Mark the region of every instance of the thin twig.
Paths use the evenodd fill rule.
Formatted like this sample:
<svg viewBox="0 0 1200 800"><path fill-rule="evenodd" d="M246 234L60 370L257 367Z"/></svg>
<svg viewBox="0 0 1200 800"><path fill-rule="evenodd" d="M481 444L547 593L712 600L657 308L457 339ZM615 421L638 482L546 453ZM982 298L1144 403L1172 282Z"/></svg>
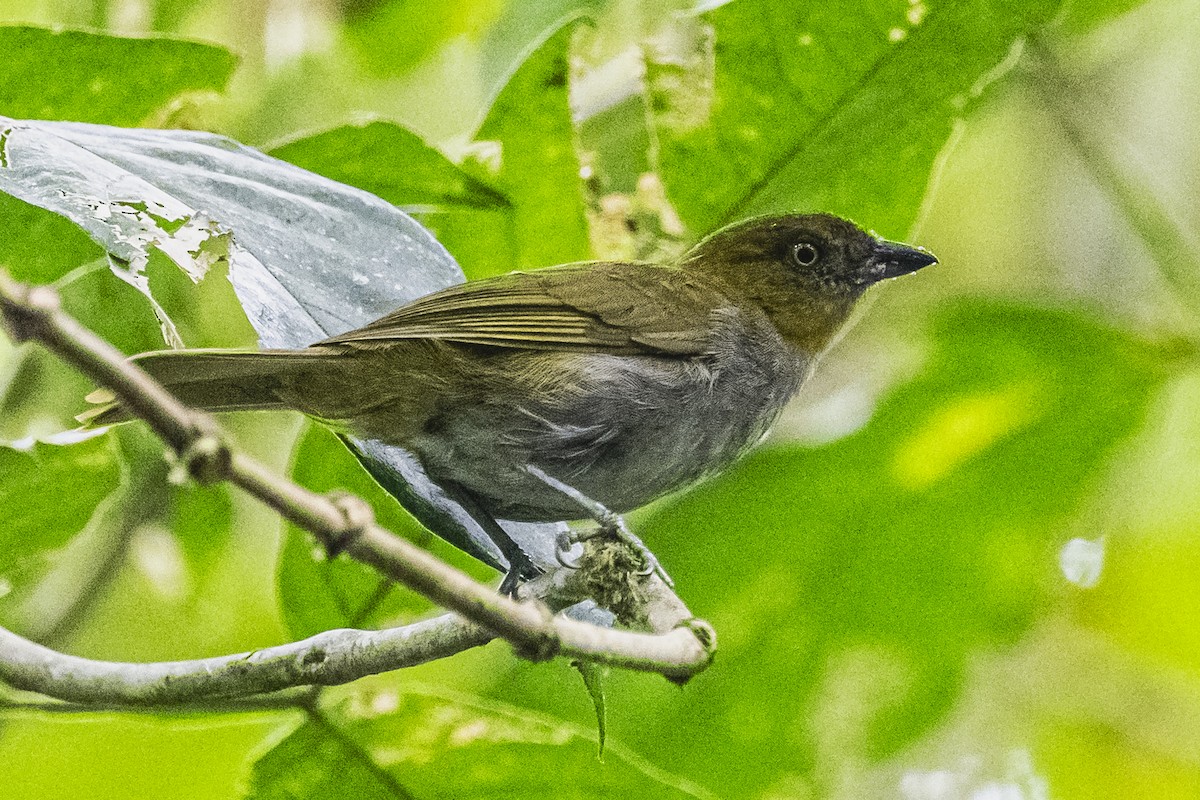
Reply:
<svg viewBox="0 0 1200 800"><path fill-rule="evenodd" d="M302 641L239 654L176 662L130 663L93 660L59 653L0 627L0 679L12 687L75 703L101 703L126 706L164 706L260 695L301 686L339 685L373 674L428 662L486 643L494 637L487 631L452 614L383 631L336 630L323 632Z"/></svg>
<svg viewBox="0 0 1200 800"><path fill-rule="evenodd" d="M344 552L477 625L456 630L478 644L490 637L488 631L509 641L520 654L535 661L562 655L631 669L656 672L676 681L685 681L709 665L716 639L707 624L691 619L682 603L655 577L646 582L651 597L670 595L659 607L671 609L660 622L679 626L648 633L610 629L554 615L539 599L517 602L499 595L419 547L377 525L366 502L352 496L324 497L275 475L253 459L230 448L212 416L185 407L122 354L63 312L52 288L20 285L0 270L0 311L6 324L18 340L37 340L115 395L124 407L147 423L172 448L181 467L202 483L229 480L310 533L332 552ZM224 659L137 665L92 662L59 654L4 632L9 647L0 647L0 676L14 685L76 702L159 702L168 695L179 700L212 695L214 673L229 681L265 658L272 667L254 675L247 693L271 691L289 686L350 680L362 675L408 665L393 652L381 661L354 652L335 668L323 667L328 655L317 658L310 639L297 662L295 645ZM361 657L368 666L365 672L349 663ZM350 643L359 642L364 632L351 632ZM391 634L403 639L410 627ZM193 686L191 692L170 687Z"/></svg>

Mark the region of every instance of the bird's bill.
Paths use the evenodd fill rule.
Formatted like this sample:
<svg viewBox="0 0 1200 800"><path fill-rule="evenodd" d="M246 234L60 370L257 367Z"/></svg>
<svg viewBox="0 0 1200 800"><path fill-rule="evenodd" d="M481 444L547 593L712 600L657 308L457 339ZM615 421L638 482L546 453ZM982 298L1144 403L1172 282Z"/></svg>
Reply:
<svg viewBox="0 0 1200 800"><path fill-rule="evenodd" d="M874 253L868 261L867 272L871 281L879 281L911 273L937 262L937 257L922 248L909 246L905 244L887 241L878 241Z"/></svg>

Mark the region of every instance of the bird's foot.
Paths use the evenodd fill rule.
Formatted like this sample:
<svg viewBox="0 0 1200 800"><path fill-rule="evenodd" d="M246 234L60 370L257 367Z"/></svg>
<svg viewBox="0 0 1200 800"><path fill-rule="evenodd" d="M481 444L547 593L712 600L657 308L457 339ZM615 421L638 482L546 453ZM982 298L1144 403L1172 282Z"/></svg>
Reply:
<svg viewBox="0 0 1200 800"><path fill-rule="evenodd" d="M522 581L536 577L543 572L525 552L520 549L516 549L510 553L506 553L506 557L509 561L509 569L501 583L499 589L499 593L516 600L518 589Z"/></svg>
<svg viewBox="0 0 1200 800"><path fill-rule="evenodd" d="M651 574L657 574L669 588L674 588L674 582L655 555L644 543L639 537L630 530L622 517L616 513L606 510L605 516L599 520L600 530L606 534L622 542L640 556L643 562L643 569L638 571L639 575L647 576Z"/></svg>
<svg viewBox="0 0 1200 800"><path fill-rule="evenodd" d="M548 485L575 501L599 525L599 529L589 532L572 532L560 534L556 541L556 557L561 565L577 570L580 565L570 554L575 543L581 542L598 535L607 535L620 541L637 553L643 562L643 569L637 573L644 576L656 574L670 587L674 588L674 583L652 551L629 529L622 517L595 500L553 477L533 465L526 465L527 471Z"/></svg>

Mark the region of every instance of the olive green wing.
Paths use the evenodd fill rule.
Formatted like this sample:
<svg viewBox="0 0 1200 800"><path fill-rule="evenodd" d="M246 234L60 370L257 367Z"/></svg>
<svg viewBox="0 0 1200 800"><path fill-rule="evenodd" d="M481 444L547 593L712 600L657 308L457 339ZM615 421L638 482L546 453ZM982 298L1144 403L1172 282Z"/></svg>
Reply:
<svg viewBox="0 0 1200 800"><path fill-rule="evenodd" d="M714 310L726 302L720 294L679 269L648 264L599 262L555 267L529 272L518 272L458 285L419 299L359 329L340 334L318 343L367 346L402 339L431 339L518 349L573 350L690 355L706 352Z"/></svg>

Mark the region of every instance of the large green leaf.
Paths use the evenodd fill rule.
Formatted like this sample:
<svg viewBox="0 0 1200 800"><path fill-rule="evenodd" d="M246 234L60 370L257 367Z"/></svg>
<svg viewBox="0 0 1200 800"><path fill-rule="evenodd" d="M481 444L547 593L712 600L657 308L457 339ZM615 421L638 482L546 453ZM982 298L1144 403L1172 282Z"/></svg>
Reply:
<svg viewBox="0 0 1200 800"><path fill-rule="evenodd" d="M502 208L510 204L502 194L472 177L411 131L391 123L377 121L364 125L350 125L299 139L273 149L271 155L330 178L371 192L399 206L418 212L434 213L465 208Z"/></svg>
<svg viewBox="0 0 1200 800"><path fill-rule="evenodd" d="M569 102L569 65L568 52L575 25L567 24L552 36L523 63L500 94L476 136L474 159L467 164L508 198L512 207L488 212L425 217L425 221L472 277L586 259L590 254L578 157Z"/></svg>
<svg viewBox="0 0 1200 800"><path fill-rule="evenodd" d="M72 270L103 255L103 250L77 226L58 215L5 193L0 193L0 263L14 278L31 283L50 283L58 280Z"/></svg>
<svg viewBox="0 0 1200 800"><path fill-rule="evenodd" d="M223 89L237 63L235 56L223 48L198 42L157 38L128 38L81 31L59 31L23 26L0 26L0 51L6 55L0 62L0 114L17 118L63 120L134 126L175 96L186 91Z"/></svg>
<svg viewBox="0 0 1200 800"><path fill-rule="evenodd" d="M648 49L648 88L662 176L682 218L698 234L753 213L797 209L821 210L851 217L894 238L904 236L915 219L935 161L958 121L1016 54L1022 37L1045 22L1058 8L1060 0L921 0L838 0L826 3L795 3L788 0L736 0L703 15Z"/></svg>
<svg viewBox="0 0 1200 800"><path fill-rule="evenodd" d="M711 798L710 794L695 784L664 771L617 744L609 744L604 762L598 760L595 736L582 728L503 704L467 698L424 693L407 689L402 693L378 692L359 699L338 712L317 717L300 726L255 764L249 798L299 800L337 796L369 798L470 798L480 800L520 797L524 800L612 797L621 796L649 800L657 798Z"/></svg>
<svg viewBox="0 0 1200 800"><path fill-rule="evenodd" d="M57 31L21 26L0 26L0 51L6 54L0 62L0 114L12 117L82 121L133 126L181 92L223 89L237 60L223 48L189 41L118 37L80 31ZM18 279L41 283L52 281L103 252L78 228L58 215L0 193L0 260ZM0 166L7 166L5 142L8 130L0 125Z"/></svg>
<svg viewBox="0 0 1200 800"><path fill-rule="evenodd" d="M0 443L0 518L4 521L0 528L0 578L23 559L49 552L62 546L88 522L99 503L117 488L121 477L119 460L109 436L94 436L72 444L53 444L34 442L20 448Z"/></svg>

